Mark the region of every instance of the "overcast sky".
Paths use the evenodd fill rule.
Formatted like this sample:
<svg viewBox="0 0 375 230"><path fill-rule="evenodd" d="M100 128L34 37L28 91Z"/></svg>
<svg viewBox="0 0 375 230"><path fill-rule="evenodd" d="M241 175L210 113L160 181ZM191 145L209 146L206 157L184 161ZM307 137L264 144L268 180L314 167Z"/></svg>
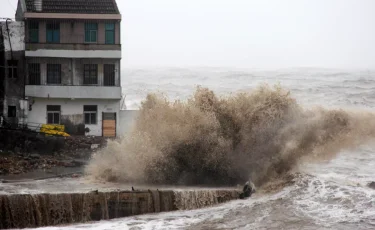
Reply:
<svg viewBox="0 0 375 230"><path fill-rule="evenodd" d="M123 18L122 25L123 67L148 66L214 66L256 68L320 67L337 68L368 68L375 69L375 0L117 0ZM14 9L17 5L17 0L0 0L0 17L14 17Z"/></svg>

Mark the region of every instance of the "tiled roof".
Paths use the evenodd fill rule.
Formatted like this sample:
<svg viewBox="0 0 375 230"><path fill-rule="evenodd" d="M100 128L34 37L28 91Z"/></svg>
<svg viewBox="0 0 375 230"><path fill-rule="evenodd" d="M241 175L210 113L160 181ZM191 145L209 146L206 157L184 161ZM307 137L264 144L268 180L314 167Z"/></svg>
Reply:
<svg viewBox="0 0 375 230"><path fill-rule="evenodd" d="M42 13L67 13L88 14L120 14L115 0L43 0L42 9ZM34 5L34 0L26 0L27 12L36 12Z"/></svg>

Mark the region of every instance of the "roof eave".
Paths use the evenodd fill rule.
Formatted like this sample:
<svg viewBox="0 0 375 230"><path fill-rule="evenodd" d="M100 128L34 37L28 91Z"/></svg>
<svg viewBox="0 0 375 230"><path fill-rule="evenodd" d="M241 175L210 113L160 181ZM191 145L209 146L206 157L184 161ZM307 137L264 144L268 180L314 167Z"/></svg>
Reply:
<svg viewBox="0 0 375 230"><path fill-rule="evenodd" d="M92 20L96 19L113 20L121 20L122 18L121 14L85 14L65 13L46 13L40 12L42 13L29 12L25 12L24 17L24 18L28 19L35 18L41 19L39 18L52 19L83 19Z"/></svg>

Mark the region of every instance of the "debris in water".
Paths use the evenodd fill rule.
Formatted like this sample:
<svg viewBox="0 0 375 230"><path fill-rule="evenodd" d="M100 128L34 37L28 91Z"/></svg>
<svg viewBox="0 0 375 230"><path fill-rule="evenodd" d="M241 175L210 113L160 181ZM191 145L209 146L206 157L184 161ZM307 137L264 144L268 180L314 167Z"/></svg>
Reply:
<svg viewBox="0 0 375 230"><path fill-rule="evenodd" d="M369 188L375 189L375 182L370 182L368 185Z"/></svg>

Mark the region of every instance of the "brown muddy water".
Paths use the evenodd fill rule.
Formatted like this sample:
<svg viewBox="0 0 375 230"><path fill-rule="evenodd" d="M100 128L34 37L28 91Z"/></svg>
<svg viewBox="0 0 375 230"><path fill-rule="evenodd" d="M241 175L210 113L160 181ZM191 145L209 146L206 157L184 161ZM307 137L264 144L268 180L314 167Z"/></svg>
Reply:
<svg viewBox="0 0 375 230"><path fill-rule="evenodd" d="M227 95L234 92L253 90L263 83L280 83L283 88L289 91L298 106L311 111L340 111L332 116L341 129L331 128L333 124L326 119L322 120L324 125L318 125L320 116L314 117L304 113L298 118L310 117L306 130L315 131L313 137L323 136L327 139L312 138L313 143L300 151L292 151L294 156L302 156L290 168L294 174L293 183L269 193L259 192L249 199L233 201L225 204L204 209L136 216L114 220L68 226L50 227L44 229L206 229L375 229L375 191L367 186L368 182L375 181L375 146L374 137L375 77L375 71L347 71L312 69L299 69L276 71L256 71L221 69L175 69L171 70L132 70L127 73L131 78L125 88L128 108L136 108L145 97L149 91L162 91L172 99L186 99L190 97L198 84L208 87L220 96ZM147 177L148 173L156 173L158 168L144 170L130 152L128 143L112 143L107 153L108 161L97 162L91 165L91 175L97 178L126 180L139 179L146 182L150 179L160 182L182 182L178 176L168 177L167 171L162 171L157 178ZM135 183L116 184L90 181L86 179L54 180L18 184L13 187L1 188L3 192L14 192L31 193L74 190L87 191L94 189L130 188ZM273 137L272 150L282 150L274 154L282 157L290 156L288 150L298 150L298 138L290 139L287 131L296 136L303 136L303 118L290 130L285 124L293 125L293 119L286 122L279 123L275 132L284 131ZM154 141L153 149L143 155L143 160L152 159L166 141L194 140L196 144L201 139L213 142L217 136L196 137L197 133L187 137L174 130L171 135L164 139L162 135L150 140ZM250 174L241 176L234 184L248 177L255 176L259 184L263 184L262 177L245 167L239 169L225 168L224 176L245 172ZM151 165L163 164L170 159L174 160L174 146L167 149L172 158L166 158ZM217 131L217 123L205 119L201 127L209 124L212 129ZM135 160L134 170L128 170L126 161L121 159ZM184 174L183 181L189 176L189 183L196 181L191 171ZM217 156L224 156L219 163L225 163L225 155L218 148L213 151ZM261 148L256 148L257 153L265 152L267 157L272 155L267 148ZM315 148L326 141L334 143L326 148ZM206 115L194 109L192 113L203 119ZM272 132L271 125L261 134L267 136ZM243 158L244 164L253 165L254 161ZM251 155L250 146L245 144L245 153ZM215 181L217 175L210 174L209 182ZM133 151L140 151L139 145L131 145ZM142 130L150 133L155 131L143 126ZM174 164L173 169L181 170L181 164ZM112 173L111 177L102 176L104 171ZM226 148L231 146L224 141L219 143ZM161 121L157 115L155 120L168 124L172 121ZM150 126L154 125L151 118L146 120ZM161 133L167 134L169 129L161 129ZM204 153L210 152L210 148L205 148ZM257 170L263 164L255 164ZM231 177L226 177L224 182L228 182ZM276 164L265 164L268 168ZM173 107L168 107L169 111L174 111ZM184 126L185 130L190 130L189 126ZM194 171L194 167L189 166L189 170ZM209 164L213 158L207 158ZM176 127L183 123L176 122ZM263 173L270 170L259 170ZM241 111L233 107L233 111ZM199 171L203 175L207 172ZM107 170L110 165L112 170ZM284 171L274 170L279 173Z"/></svg>

